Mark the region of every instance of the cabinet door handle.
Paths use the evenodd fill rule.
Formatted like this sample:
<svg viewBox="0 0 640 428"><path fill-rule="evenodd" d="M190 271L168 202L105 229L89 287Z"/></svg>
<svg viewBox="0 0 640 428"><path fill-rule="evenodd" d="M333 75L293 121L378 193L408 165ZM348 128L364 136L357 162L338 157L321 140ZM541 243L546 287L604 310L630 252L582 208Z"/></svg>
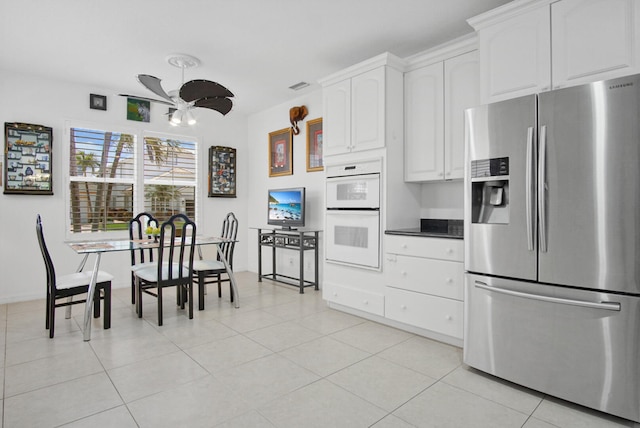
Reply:
<svg viewBox="0 0 640 428"><path fill-rule="evenodd" d="M450 321L454 318L450 315L446 315L445 318L445 320Z"/></svg>
<svg viewBox="0 0 640 428"><path fill-rule="evenodd" d="M401 274L402 276L406 276L407 274L407 272L406 271L402 271Z"/></svg>
<svg viewBox="0 0 640 428"><path fill-rule="evenodd" d="M453 280L452 278L446 278L446 283L450 284L454 281Z"/></svg>
<svg viewBox="0 0 640 428"><path fill-rule="evenodd" d="M399 307L403 310L406 310L407 308L407 306L406 305L402 305Z"/></svg>

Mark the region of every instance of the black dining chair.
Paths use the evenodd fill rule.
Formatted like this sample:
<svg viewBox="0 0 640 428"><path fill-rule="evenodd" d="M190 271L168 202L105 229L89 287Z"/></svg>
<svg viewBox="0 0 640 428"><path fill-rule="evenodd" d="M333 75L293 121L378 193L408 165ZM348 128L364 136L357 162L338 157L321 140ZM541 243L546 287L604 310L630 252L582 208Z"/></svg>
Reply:
<svg viewBox="0 0 640 428"><path fill-rule="evenodd" d="M150 247L146 248L141 248L137 249L131 249L131 303L135 304L136 299L135 282L135 271L150 265L155 266L154 259L154 248ZM137 215L129 221L129 240L141 240L147 238L146 228L149 227L159 228L159 223L157 219L153 217L150 213L142 212Z"/></svg>
<svg viewBox="0 0 640 428"><path fill-rule="evenodd" d="M38 241L45 264L47 281L46 312L46 327L49 331L49 337L53 339L55 330L55 308L66 306L68 309L66 318L71 318L71 305L86 303L88 297L78 300L73 300L73 296L87 294L92 275L90 272L78 272L60 276L56 276L54 265L46 245L44 237L41 217L38 213L36 223L36 229ZM100 300L103 300L104 310L104 318L103 323L104 329L109 329L111 324L111 282L114 276L102 271L98 272L93 302L94 306L93 310L94 318L100 318ZM65 299L65 302L57 302L61 299Z"/></svg>
<svg viewBox="0 0 640 428"><path fill-rule="evenodd" d="M156 297L158 308L158 325L163 326L163 288L177 286L178 303L183 310L185 306L185 301L188 301L189 320L193 318L193 268L196 233L196 224L183 214L175 214L160 226L160 232L156 263L147 265L135 271L136 302L139 319L143 316L143 306L142 295L146 294Z"/></svg>
<svg viewBox="0 0 640 428"><path fill-rule="evenodd" d="M199 304L199 310L204 310L204 303L205 285L210 284L217 283L218 289L218 297L222 298L221 286L222 282L230 282L230 301L234 302L233 286L218 252L216 259L207 260L203 260L200 246L198 249L199 259L194 261L193 269L194 273L194 282L198 284ZM233 272L233 258L238 226L237 218L233 212L229 212L226 216L223 222L220 237L230 240L219 245L220 249Z"/></svg>

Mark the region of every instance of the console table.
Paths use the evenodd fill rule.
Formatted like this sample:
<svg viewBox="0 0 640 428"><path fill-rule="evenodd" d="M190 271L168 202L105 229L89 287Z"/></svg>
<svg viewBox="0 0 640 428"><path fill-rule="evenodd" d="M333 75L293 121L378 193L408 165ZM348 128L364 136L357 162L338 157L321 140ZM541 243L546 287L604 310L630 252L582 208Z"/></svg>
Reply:
<svg viewBox="0 0 640 428"><path fill-rule="evenodd" d="M303 230L271 229L256 228L258 232L258 281L261 283L263 278L299 287L299 292L303 295L305 287L314 286L315 291L319 289L318 261L319 259L319 230ZM277 273L276 255L277 249L286 249L298 251L299 255L299 278ZM314 281L304 280L304 252L312 249L314 256ZM262 247L270 247L272 252L272 272L267 274L262 273Z"/></svg>

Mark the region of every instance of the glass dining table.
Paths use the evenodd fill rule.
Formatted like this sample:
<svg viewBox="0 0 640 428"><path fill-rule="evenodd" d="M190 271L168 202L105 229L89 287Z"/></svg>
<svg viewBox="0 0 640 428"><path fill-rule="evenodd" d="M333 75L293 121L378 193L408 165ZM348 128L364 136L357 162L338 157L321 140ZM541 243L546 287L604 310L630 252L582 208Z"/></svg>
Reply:
<svg viewBox="0 0 640 428"><path fill-rule="evenodd" d="M65 241L66 244L78 254L83 254L84 256L77 270L82 271L86 264L89 255L95 254L95 259L85 307L85 311L83 323L83 340L88 342L91 338L91 323L93 307L93 301L98 273L102 254L105 253L136 250L151 248L157 248L159 244L156 239L150 238L148 239L112 239L85 241ZM216 245L217 253L220 259L223 263L228 274L233 292L235 308L239 308L239 296L236 281L232 270L221 249L221 245L225 243L234 241L226 238L214 237L203 237L197 236L195 241L196 246L207 245Z"/></svg>

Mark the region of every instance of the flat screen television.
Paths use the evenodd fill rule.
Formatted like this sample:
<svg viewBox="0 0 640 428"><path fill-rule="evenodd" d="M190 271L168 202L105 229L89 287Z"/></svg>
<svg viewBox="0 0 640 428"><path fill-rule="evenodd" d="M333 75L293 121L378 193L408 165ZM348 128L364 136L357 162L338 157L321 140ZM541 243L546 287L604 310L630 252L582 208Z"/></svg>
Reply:
<svg viewBox="0 0 640 428"><path fill-rule="evenodd" d="M305 225L305 187L299 187L297 188L275 189L268 190L268 225L280 226L284 229L293 229L297 227L301 227Z"/></svg>

